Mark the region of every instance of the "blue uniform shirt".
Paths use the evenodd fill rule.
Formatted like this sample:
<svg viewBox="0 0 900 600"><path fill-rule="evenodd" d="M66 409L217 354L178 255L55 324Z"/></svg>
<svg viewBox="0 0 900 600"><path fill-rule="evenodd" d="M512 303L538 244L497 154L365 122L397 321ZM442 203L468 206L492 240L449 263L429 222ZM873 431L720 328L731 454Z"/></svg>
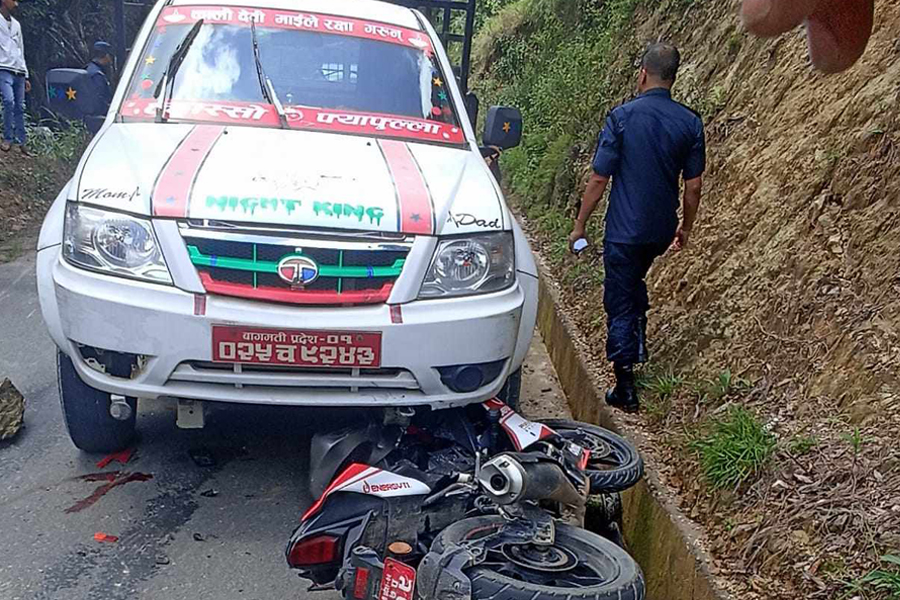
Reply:
<svg viewBox="0 0 900 600"><path fill-rule="evenodd" d="M112 96L112 92L108 78L102 66L93 61L86 66L87 75L89 75L91 84L94 88L96 100L91 108L90 114L97 116L105 116L111 102Z"/></svg>
<svg viewBox="0 0 900 600"><path fill-rule="evenodd" d="M611 112L601 133L593 167L597 175L612 177L612 186L606 218L606 240L617 243L634 244L668 244L673 240L678 225L679 177L689 180L701 176L705 169L705 137L702 119L697 113L672 100L670 92L662 87L648 91Z"/></svg>

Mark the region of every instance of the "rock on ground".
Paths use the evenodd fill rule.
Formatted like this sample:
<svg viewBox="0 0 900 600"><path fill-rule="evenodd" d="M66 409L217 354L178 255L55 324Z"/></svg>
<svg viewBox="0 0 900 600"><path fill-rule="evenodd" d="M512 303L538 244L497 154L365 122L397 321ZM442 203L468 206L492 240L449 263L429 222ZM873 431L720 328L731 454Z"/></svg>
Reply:
<svg viewBox="0 0 900 600"><path fill-rule="evenodd" d="M25 401L23 396L15 387L9 379L3 378L0 382L0 441L10 439L16 435L21 428L24 422Z"/></svg>

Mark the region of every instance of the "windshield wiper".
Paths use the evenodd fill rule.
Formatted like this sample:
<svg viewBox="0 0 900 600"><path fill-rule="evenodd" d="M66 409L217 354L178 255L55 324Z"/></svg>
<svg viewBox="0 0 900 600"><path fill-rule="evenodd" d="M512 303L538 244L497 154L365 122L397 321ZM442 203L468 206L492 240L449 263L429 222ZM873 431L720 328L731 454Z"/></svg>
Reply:
<svg viewBox="0 0 900 600"><path fill-rule="evenodd" d="M168 120L165 109L167 98L171 101L171 96L173 92L175 77L185 58L192 44L196 38L205 20L199 19L187 33L170 58L162 79L157 86L153 94L154 99L159 98L156 113L156 122L161 123ZM162 98L159 97L162 90Z"/></svg>
<svg viewBox="0 0 900 600"><path fill-rule="evenodd" d="M254 59L261 90L263 97L266 101L274 106L278 114L281 128L286 129L289 127L284 109L271 81L266 75L261 61L255 21L251 19L251 33Z"/></svg>

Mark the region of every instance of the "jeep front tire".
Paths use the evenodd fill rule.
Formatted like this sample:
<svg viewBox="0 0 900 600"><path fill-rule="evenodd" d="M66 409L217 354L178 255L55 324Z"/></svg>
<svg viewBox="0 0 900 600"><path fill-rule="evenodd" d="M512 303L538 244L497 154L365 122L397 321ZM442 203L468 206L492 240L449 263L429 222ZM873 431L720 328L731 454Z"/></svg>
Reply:
<svg viewBox="0 0 900 600"><path fill-rule="evenodd" d="M62 407L64 420L69 436L76 447L88 453L105 453L118 451L127 448L133 441L135 434L136 412L136 402L134 398L126 398L132 410L129 418L124 420L114 419L110 413L111 398L109 393L94 389L83 382L77 373L71 359L59 350L57 355L59 395Z"/></svg>

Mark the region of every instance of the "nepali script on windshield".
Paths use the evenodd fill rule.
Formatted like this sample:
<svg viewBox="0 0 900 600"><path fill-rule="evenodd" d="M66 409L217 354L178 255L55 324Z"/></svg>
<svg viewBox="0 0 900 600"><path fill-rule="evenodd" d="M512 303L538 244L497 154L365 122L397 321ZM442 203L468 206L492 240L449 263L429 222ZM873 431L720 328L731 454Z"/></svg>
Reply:
<svg viewBox="0 0 900 600"><path fill-rule="evenodd" d="M180 6L163 9L143 52L119 113L123 120L154 120L158 105L156 93L172 55L195 23L203 21L171 83L171 100L164 105L167 122L200 122L278 127L281 121L275 105L267 100L256 68L251 23L255 24L260 63L284 110L288 128L330 132L407 138L457 144L465 142L444 76L436 59L433 46L425 32L371 21L294 11L206 6Z"/></svg>

